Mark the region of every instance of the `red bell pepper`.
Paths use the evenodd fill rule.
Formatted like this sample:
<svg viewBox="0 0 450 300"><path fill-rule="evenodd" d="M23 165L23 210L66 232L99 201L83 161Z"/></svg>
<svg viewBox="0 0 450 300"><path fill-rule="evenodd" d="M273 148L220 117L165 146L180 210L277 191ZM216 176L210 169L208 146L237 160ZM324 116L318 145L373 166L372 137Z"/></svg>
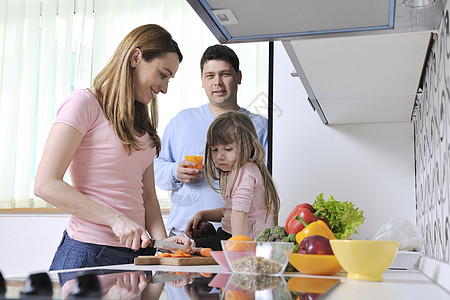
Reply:
<svg viewBox="0 0 450 300"><path fill-rule="evenodd" d="M310 204L306 203L297 205L294 209L289 215L286 221L285 225L285 229L288 234L292 233L296 234L305 228L305 225L298 219L302 219L308 224L314 222L321 219L320 217L320 213L322 209L317 210L313 208Z"/></svg>

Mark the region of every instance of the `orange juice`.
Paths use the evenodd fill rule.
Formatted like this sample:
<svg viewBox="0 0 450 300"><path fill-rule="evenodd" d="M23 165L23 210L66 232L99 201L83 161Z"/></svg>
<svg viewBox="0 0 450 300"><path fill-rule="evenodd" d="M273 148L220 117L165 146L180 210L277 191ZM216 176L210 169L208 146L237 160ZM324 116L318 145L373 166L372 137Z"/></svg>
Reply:
<svg viewBox="0 0 450 300"><path fill-rule="evenodd" d="M199 170L199 172L201 172L203 167L203 156L195 155L186 155L185 158L185 160L190 161L195 163L195 166L191 168L195 168Z"/></svg>

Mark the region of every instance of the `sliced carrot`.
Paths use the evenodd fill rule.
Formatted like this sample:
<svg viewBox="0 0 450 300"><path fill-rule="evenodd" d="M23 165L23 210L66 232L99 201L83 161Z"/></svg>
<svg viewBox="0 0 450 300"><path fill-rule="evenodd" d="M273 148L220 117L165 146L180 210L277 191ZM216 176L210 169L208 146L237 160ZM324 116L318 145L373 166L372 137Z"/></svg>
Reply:
<svg viewBox="0 0 450 300"><path fill-rule="evenodd" d="M191 255L184 252L184 251L180 249L178 250L173 254L172 253L172 257L191 257Z"/></svg>
<svg viewBox="0 0 450 300"><path fill-rule="evenodd" d="M213 255L210 252L213 250L210 248L202 248L201 252L200 250L200 255L206 257L210 257Z"/></svg>
<svg viewBox="0 0 450 300"><path fill-rule="evenodd" d="M173 255L170 253L160 253L156 255L159 257L170 257Z"/></svg>
<svg viewBox="0 0 450 300"><path fill-rule="evenodd" d="M184 253L184 255L183 253L184 257L191 257L192 255L188 253Z"/></svg>

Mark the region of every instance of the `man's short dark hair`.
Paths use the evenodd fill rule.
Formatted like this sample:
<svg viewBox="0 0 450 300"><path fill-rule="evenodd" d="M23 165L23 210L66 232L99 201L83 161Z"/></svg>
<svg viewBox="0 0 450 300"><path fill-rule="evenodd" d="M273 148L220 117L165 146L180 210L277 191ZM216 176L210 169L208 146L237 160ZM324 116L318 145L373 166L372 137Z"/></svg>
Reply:
<svg viewBox="0 0 450 300"><path fill-rule="evenodd" d="M200 64L201 71L203 74L203 68L205 63L210 60L222 60L230 63L237 73L239 70L239 61L238 57L234 51L230 47L220 44L216 44L218 45L209 46L204 52L201 59Z"/></svg>

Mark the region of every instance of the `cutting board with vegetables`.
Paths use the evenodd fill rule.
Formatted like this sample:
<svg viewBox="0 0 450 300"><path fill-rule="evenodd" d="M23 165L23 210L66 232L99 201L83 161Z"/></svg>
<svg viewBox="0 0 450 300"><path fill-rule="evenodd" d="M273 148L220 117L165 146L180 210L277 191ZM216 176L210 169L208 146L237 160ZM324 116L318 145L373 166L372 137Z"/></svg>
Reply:
<svg viewBox="0 0 450 300"><path fill-rule="evenodd" d="M217 263L213 257L192 256L190 257L169 257L147 256L139 256L134 259L134 265L178 265L176 266L185 265L216 265Z"/></svg>

